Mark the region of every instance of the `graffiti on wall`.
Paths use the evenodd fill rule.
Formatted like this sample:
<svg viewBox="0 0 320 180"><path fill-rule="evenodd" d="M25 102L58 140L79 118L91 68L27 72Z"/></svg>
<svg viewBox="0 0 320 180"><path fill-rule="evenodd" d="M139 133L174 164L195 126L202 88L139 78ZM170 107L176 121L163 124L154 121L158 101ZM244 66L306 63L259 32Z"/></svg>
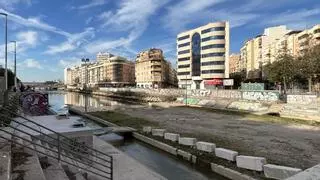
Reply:
<svg viewBox="0 0 320 180"><path fill-rule="evenodd" d="M275 91L243 91L242 94L242 99L248 100L265 101L278 101L279 99L279 92Z"/></svg>
<svg viewBox="0 0 320 180"><path fill-rule="evenodd" d="M251 91L260 91L264 90L265 86L264 87L264 83L241 83L241 88L242 90Z"/></svg>
<svg viewBox="0 0 320 180"><path fill-rule="evenodd" d="M183 102L185 104L193 105L197 105L200 101L199 99L191 98L186 98L188 99L184 99Z"/></svg>
<svg viewBox="0 0 320 180"><path fill-rule="evenodd" d="M287 95L287 103L290 104L316 104L317 102L317 95Z"/></svg>
<svg viewBox="0 0 320 180"><path fill-rule="evenodd" d="M21 95L20 100L21 105L24 111L24 112L28 113L32 115L43 115L47 112L48 106L48 94L44 94L39 92L28 92L30 93L23 94Z"/></svg>
<svg viewBox="0 0 320 180"><path fill-rule="evenodd" d="M232 90L216 90L218 91L213 91L211 94L211 98L221 98L236 99L241 99L241 93L240 91Z"/></svg>

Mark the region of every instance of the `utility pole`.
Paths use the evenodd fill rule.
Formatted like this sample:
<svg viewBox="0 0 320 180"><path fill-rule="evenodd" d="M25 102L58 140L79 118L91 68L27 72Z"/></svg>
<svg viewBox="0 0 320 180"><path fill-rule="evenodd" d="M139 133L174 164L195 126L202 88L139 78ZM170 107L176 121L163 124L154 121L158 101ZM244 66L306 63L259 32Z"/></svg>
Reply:
<svg viewBox="0 0 320 180"><path fill-rule="evenodd" d="M16 41L12 41L10 42L14 43L14 86L17 90L17 78L16 63L16 53L17 55L16 48Z"/></svg>

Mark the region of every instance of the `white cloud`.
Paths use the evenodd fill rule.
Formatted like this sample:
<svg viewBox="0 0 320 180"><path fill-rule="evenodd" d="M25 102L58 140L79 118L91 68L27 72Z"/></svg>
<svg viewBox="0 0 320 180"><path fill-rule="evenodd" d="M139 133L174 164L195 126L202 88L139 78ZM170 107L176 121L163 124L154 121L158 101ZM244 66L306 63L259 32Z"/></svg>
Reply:
<svg viewBox="0 0 320 180"><path fill-rule="evenodd" d="M8 14L8 19L14 22L24 26L31 27L55 33L62 35L67 37L71 35L71 34L62 30L58 28L41 21L39 18L35 17L33 17L25 18L16 14L12 13L9 12L3 9L0 9L0 12Z"/></svg>
<svg viewBox="0 0 320 180"><path fill-rule="evenodd" d="M124 31L128 32L128 36L119 38L115 40L100 40L90 43L85 47L85 51L89 53L96 53L100 51L108 51L113 50L120 47L126 51L130 52L130 47L131 43L141 36L146 29L148 25L148 21L150 17L157 12L157 10L168 2L168 0L138 0L140 1L132 0L122 0L120 3L118 8L115 13L108 11L104 12L98 16L98 19L102 21L103 25L102 24L103 28L109 27L109 30L118 31Z"/></svg>
<svg viewBox="0 0 320 180"><path fill-rule="evenodd" d="M92 1L87 4L82 5L77 7L73 7L72 9L77 9L81 10L88 9L94 7L103 5L107 3L107 1L105 0L90 0Z"/></svg>
<svg viewBox="0 0 320 180"><path fill-rule="evenodd" d="M185 28L187 24L197 21L197 22L202 21L206 21L209 19L214 17L216 13L210 10L213 6L223 2L226 0L182 0L182 1L173 5L169 7L168 8L168 14L162 19L164 26L176 32L181 30Z"/></svg>
<svg viewBox="0 0 320 180"><path fill-rule="evenodd" d="M0 0L0 7L3 8L10 10L14 10L15 8L14 6L21 3L28 5L31 5L31 0Z"/></svg>
<svg viewBox="0 0 320 180"><path fill-rule="evenodd" d="M25 43L31 45L35 45L38 41L38 33L35 31L21 31L23 32L18 32L16 35L17 40L21 43Z"/></svg>
<svg viewBox="0 0 320 180"><path fill-rule="evenodd" d="M59 60L58 65L59 66L63 68L72 67L76 65L79 65L81 63L79 58L73 57L68 57L70 58L61 59Z"/></svg>
<svg viewBox="0 0 320 180"><path fill-rule="evenodd" d="M88 38L92 39L95 35L94 30L94 28L86 28L83 32L70 35L65 42L63 42L60 44L56 45L52 45L47 48L49 49L45 51L45 54L54 54L61 53L74 50L80 46L84 43L85 43L88 41L84 38Z"/></svg>
<svg viewBox="0 0 320 180"><path fill-rule="evenodd" d="M30 68L43 69L39 62L40 61L37 61L33 59L27 59L17 65L18 67L19 65L22 69L25 68Z"/></svg>

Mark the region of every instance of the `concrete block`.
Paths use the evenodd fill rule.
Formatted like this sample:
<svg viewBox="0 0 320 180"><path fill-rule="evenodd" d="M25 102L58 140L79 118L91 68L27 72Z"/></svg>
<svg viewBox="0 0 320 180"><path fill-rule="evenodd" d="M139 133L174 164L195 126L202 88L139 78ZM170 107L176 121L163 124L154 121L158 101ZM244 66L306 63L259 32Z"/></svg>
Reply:
<svg viewBox="0 0 320 180"><path fill-rule="evenodd" d="M189 146L194 146L196 143L197 139L195 138L180 137L179 140L179 144Z"/></svg>
<svg viewBox="0 0 320 180"><path fill-rule="evenodd" d="M166 130L164 129L152 129L152 135L154 136L158 136L163 137Z"/></svg>
<svg viewBox="0 0 320 180"><path fill-rule="evenodd" d="M177 153L178 155L183 157L183 159L190 161L192 157L192 154L188 152L178 149Z"/></svg>
<svg viewBox="0 0 320 180"><path fill-rule="evenodd" d="M192 154L191 160L193 164L196 164L197 160L197 156L193 155Z"/></svg>
<svg viewBox="0 0 320 180"><path fill-rule="evenodd" d="M298 173L302 171L301 169L288 167L275 165L271 164L267 164L263 166L265 176L268 178L271 178L279 180L284 179L285 179L292 176L297 174Z"/></svg>
<svg viewBox="0 0 320 180"><path fill-rule="evenodd" d="M165 133L164 136L165 139L170 140L174 142L177 142L179 139L180 135L179 134L169 133Z"/></svg>
<svg viewBox="0 0 320 180"><path fill-rule="evenodd" d="M152 131L152 127L148 126L144 126L143 128L143 132L146 133L151 133Z"/></svg>
<svg viewBox="0 0 320 180"><path fill-rule="evenodd" d="M236 156L238 156L238 152L227 149L221 148L216 148L215 150L215 154L217 157L225 159L230 161L234 161L236 160Z"/></svg>
<svg viewBox="0 0 320 180"><path fill-rule="evenodd" d="M214 151L216 147L217 146L213 143L205 142L197 142L196 145L197 149L201 151L210 152L208 153L214 152Z"/></svg>
<svg viewBox="0 0 320 180"><path fill-rule="evenodd" d="M267 164L266 163L266 159L262 157L244 156L240 155L242 156L237 156L236 159L237 167L243 168L256 171L263 171L263 165Z"/></svg>
<svg viewBox="0 0 320 180"><path fill-rule="evenodd" d="M236 171L225 167L214 163L211 163L211 169L212 171L225 177L232 180L255 180L255 179L249 176Z"/></svg>
<svg viewBox="0 0 320 180"><path fill-rule="evenodd" d="M287 180L319 180L320 178L320 164L317 165L312 167L306 170L286 179Z"/></svg>

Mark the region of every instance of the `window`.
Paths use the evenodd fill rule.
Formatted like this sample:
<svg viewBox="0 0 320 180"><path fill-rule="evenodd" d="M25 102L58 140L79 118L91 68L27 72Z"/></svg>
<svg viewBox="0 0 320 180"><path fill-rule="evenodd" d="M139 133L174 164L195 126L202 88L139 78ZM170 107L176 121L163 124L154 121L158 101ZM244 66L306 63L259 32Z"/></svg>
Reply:
<svg viewBox="0 0 320 180"><path fill-rule="evenodd" d="M179 65L178 68L189 68L190 66L190 64L185 64L187 65Z"/></svg>
<svg viewBox="0 0 320 180"><path fill-rule="evenodd" d="M298 40L299 40L309 37L309 34L305 34L299 37L298 36Z"/></svg>
<svg viewBox="0 0 320 180"><path fill-rule="evenodd" d="M190 72L179 72L176 74L181 75L190 75Z"/></svg>
<svg viewBox="0 0 320 180"><path fill-rule="evenodd" d="M202 58L211 57L220 57L225 55L225 53L224 52L221 52L217 53L212 53L204 54L203 53Z"/></svg>
<svg viewBox="0 0 320 180"><path fill-rule="evenodd" d="M225 27L214 27L212 28L206 29L201 31L201 34L205 34L206 33L216 31L225 31Z"/></svg>
<svg viewBox="0 0 320 180"><path fill-rule="evenodd" d="M190 38L190 36L188 35L180 37L179 36L178 41L179 41Z"/></svg>
<svg viewBox="0 0 320 180"><path fill-rule="evenodd" d="M201 66L201 62L200 64L201 58L201 38L199 33L195 33L192 37L192 76L200 76L201 72L200 68Z"/></svg>
<svg viewBox="0 0 320 180"><path fill-rule="evenodd" d="M200 73L205 74L209 74L220 73L224 73L224 70L204 70Z"/></svg>
<svg viewBox="0 0 320 180"><path fill-rule="evenodd" d="M211 40L225 39L225 36L223 35L215 35L217 36L213 36L207 37L202 39L202 42L205 42Z"/></svg>
<svg viewBox="0 0 320 180"><path fill-rule="evenodd" d="M203 62L202 65L203 66L217 65L224 65L225 63L225 61L211 61L207 62Z"/></svg>
<svg viewBox="0 0 320 180"><path fill-rule="evenodd" d="M314 34L319 33L320 33L320 29L316 29L315 31L314 29Z"/></svg>
<svg viewBox="0 0 320 180"><path fill-rule="evenodd" d="M186 61L190 60L190 57L187 57L183 58L178 58L178 61Z"/></svg>
<svg viewBox="0 0 320 180"><path fill-rule="evenodd" d="M184 54L190 53L190 50L185 50L183 51L179 51L178 53L179 55Z"/></svg>
<svg viewBox="0 0 320 180"><path fill-rule="evenodd" d="M190 42L186 42L188 43L179 44L178 46L179 48L187 46L191 45L190 44Z"/></svg>
<svg viewBox="0 0 320 180"><path fill-rule="evenodd" d="M202 49L203 50L214 48L224 48L225 46L225 44L213 44L211 45L203 46Z"/></svg>

